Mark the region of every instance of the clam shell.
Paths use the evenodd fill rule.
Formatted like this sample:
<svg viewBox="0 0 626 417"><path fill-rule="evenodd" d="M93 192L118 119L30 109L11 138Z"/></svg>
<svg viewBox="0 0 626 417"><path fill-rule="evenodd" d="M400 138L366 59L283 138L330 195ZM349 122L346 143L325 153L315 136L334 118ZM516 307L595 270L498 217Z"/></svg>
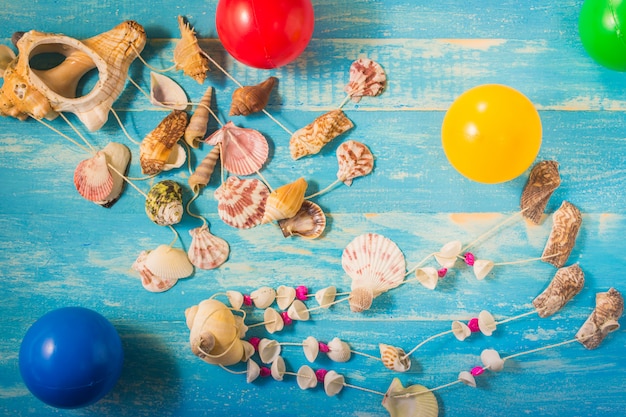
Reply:
<svg viewBox="0 0 626 417"><path fill-rule="evenodd" d="M339 109L324 114L315 119L312 123L298 130L291 136L289 145L291 156L295 160L308 155L316 154L328 143L333 139L352 128L354 126L350 119Z"/></svg>
<svg viewBox="0 0 626 417"><path fill-rule="evenodd" d="M268 364L273 363L276 358L280 355L281 351L281 346L277 341L265 338L264 338L259 341L258 350L259 356L262 362Z"/></svg>
<svg viewBox="0 0 626 417"><path fill-rule="evenodd" d="M494 264L491 260L475 259L473 267L473 272L477 280L482 280L490 273L494 266Z"/></svg>
<svg viewBox="0 0 626 417"><path fill-rule="evenodd" d="M293 320L305 321L309 320L310 316L309 310L303 302L299 300L295 300L289 307L288 312L288 316Z"/></svg>
<svg viewBox="0 0 626 417"><path fill-rule="evenodd" d="M295 300L296 292L295 288L282 285L277 288L276 293L276 299L278 307L282 310L286 310L291 304Z"/></svg>
<svg viewBox="0 0 626 417"><path fill-rule="evenodd" d="M246 379L247 383L251 383L257 379L259 377L260 373L260 368L258 364L252 360L248 359L247 361L246 374Z"/></svg>
<svg viewBox="0 0 626 417"><path fill-rule="evenodd" d="M74 185L81 196L89 201L96 202L106 199L113 190L113 178L111 173L107 164L106 154L100 151L90 158L80 162L76 168L74 174Z"/></svg>
<svg viewBox="0 0 626 417"><path fill-rule="evenodd" d="M174 110L165 117L157 126L157 127L145 136L140 145L140 163L143 174L148 175L158 174L164 169L164 165L167 163L173 148L177 141L183 136L187 123L187 116L184 111Z"/></svg>
<svg viewBox="0 0 626 417"><path fill-rule="evenodd" d="M228 122L215 132L206 138L205 142L210 145L214 145L221 144L221 156L224 169L233 174L238 175L249 175L259 171L267 160L269 153L269 146L264 136L259 132L253 129L237 127L232 121Z"/></svg>
<svg viewBox="0 0 626 417"><path fill-rule="evenodd" d="M597 348L610 332L616 331L619 327L618 321L623 313L624 307L624 301L620 292L611 287L607 292L601 292L596 294L596 306L588 318L576 334L576 339L588 349L593 349Z"/></svg>
<svg viewBox="0 0 626 417"><path fill-rule="evenodd" d="M233 93L230 111L230 116L241 115L247 115L258 112L264 109L268 103L271 92L278 80L276 77L271 76L259 84L251 86L245 86L237 88Z"/></svg>
<svg viewBox="0 0 626 417"><path fill-rule="evenodd" d="M212 103L213 87L209 86L206 90L191 117L184 133L184 141L190 146L194 148L199 148L199 142L203 140L207 131L210 111Z"/></svg>
<svg viewBox="0 0 626 417"><path fill-rule="evenodd" d="M373 170L374 160L372 153L367 146L359 142L352 140L348 140L341 144L337 149L336 154L338 162L338 167L337 178L349 187L352 183L352 179L367 175Z"/></svg>
<svg viewBox="0 0 626 417"><path fill-rule="evenodd" d="M270 287L264 286L254 291L250 294L250 298L251 298L255 306L260 309L264 309L268 307L275 301L276 297L276 291Z"/></svg>
<svg viewBox="0 0 626 417"><path fill-rule="evenodd" d="M383 68L376 62L367 58L360 58L351 64L349 72L349 81L344 89L354 102L359 102L362 96L378 96L384 91L386 84L386 75Z"/></svg>
<svg viewBox="0 0 626 417"><path fill-rule="evenodd" d="M481 352L480 358L485 368L487 368L492 371L497 372L501 371L504 366L504 361L496 350L490 349L486 349Z"/></svg>
<svg viewBox="0 0 626 417"><path fill-rule="evenodd" d="M561 181L558 168L559 166L556 161L541 161L533 167L522 193L520 207L521 205L522 215L536 224L539 224L548 202L553 193L560 185Z"/></svg>
<svg viewBox="0 0 626 417"><path fill-rule="evenodd" d="M409 370L411 365L411 360L401 348L380 343L379 348L380 353L382 362L385 367L391 370L399 372L405 372Z"/></svg>
<svg viewBox="0 0 626 417"><path fill-rule="evenodd" d="M308 185L304 178L301 178L291 183L284 185L271 192L266 201L264 215L261 223L267 223L274 221L293 217L298 213L303 203L306 190Z"/></svg>
<svg viewBox="0 0 626 417"><path fill-rule="evenodd" d="M582 290L585 281L584 277L584 273L578 264L575 264L570 266L558 269L551 282L545 290L533 300L533 305L537 311L539 316L543 318L550 316L558 311L571 299Z"/></svg>
<svg viewBox="0 0 626 417"><path fill-rule="evenodd" d="M460 341L464 341L466 338L470 336L472 332L471 331L468 326L464 323L459 321L453 321L451 328L452 332L456 338Z"/></svg>
<svg viewBox="0 0 626 417"><path fill-rule="evenodd" d="M278 224L284 236L284 237L297 236L309 239L314 239L322 235L326 226L326 216L320 206L310 201L305 199L297 213L293 216L289 218L278 220Z"/></svg>
<svg viewBox="0 0 626 417"><path fill-rule="evenodd" d="M298 386L303 390L314 388L317 386L317 377L315 373L312 368L307 365L303 365L298 369L296 378Z"/></svg>
<svg viewBox="0 0 626 417"><path fill-rule="evenodd" d="M104 198L96 202L104 207L109 208L118 200L123 190L126 183L122 175L126 175L130 164L131 156L130 150L125 145L115 142L109 142L101 151L106 157L107 164L111 165L115 169L109 169L113 180L113 184L111 192Z"/></svg>
<svg viewBox="0 0 626 417"><path fill-rule="evenodd" d="M178 280L178 278L165 278L158 276L150 271L145 264L146 259L150 251L142 251L132 265L132 269L138 272L141 278L142 286L147 290L151 292L163 292L168 290L174 286Z"/></svg>
<svg viewBox="0 0 626 417"><path fill-rule="evenodd" d="M278 356L273 362L272 360L271 369L270 367L271 374L274 379L278 381L282 381L284 376L286 372L286 367L284 359L280 356Z"/></svg>
<svg viewBox="0 0 626 417"><path fill-rule="evenodd" d="M214 146L211 150L203 159L188 179L188 183L194 193L199 193L200 189L208 184L214 171L216 165L220 154L220 150L218 146Z"/></svg>
<svg viewBox="0 0 626 417"><path fill-rule="evenodd" d="M311 363L315 361L319 353L319 343L317 339L312 336L308 336L303 342L303 351L306 358Z"/></svg>
<svg viewBox="0 0 626 417"><path fill-rule="evenodd" d="M175 66L177 70L183 70L184 74L196 80L199 84L203 83L206 77L206 73L209 69L208 63L208 59L205 54L198 45L198 41L194 31L182 16L178 16L178 21L181 38L176 44L173 55Z"/></svg>
<svg viewBox="0 0 626 417"><path fill-rule="evenodd" d="M349 302L350 308L352 312L362 312L368 310L371 306L373 302L374 296L374 291L369 288L362 287L360 288L356 288L351 291L349 298Z"/></svg>
<svg viewBox="0 0 626 417"><path fill-rule="evenodd" d="M439 265L445 268L452 268L455 264L462 249L462 243L459 241L452 241L445 244L440 250L440 251L435 253L434 256Z"/></svg>
<svg viewBox="0 0 626 417"><path fill-rule="evenodd" d="M431 290L435 289L438 283L439 279L438 272L435 268L431 267L426 267L422 268L418 268L415 272L416 279L425 287Z"/></svg>
<svg viewBox="0 0 626 417"><path fill-rule="evenodd" d="M351 357L351 350L349 345L345 342L336 337L327 344L329 350L326 355L333 361L338 362L347 362Z"/></svg>
<svg viewBox="0 0 626 417"><path fill-rule="evenodd" d="M147 215L152 221L158 225L165 226L176 224L180 222L182 218L184 209L182 203L182 187L174 181L170 180L164 180L154 185L147 194L145 205L145 210Z"/></svg>
<svg viewBox="0 0 626 417"><path fill-rule="evenodd" d="M315 298L320 307L325 308L329 308L331 304L335 301L336 294L337 292L335 286L328 286L330 287L323 288L319 290L315 293Z"/></svg>
<svg viewBox="0 0 626 417"><path fill-rule="evenodd" d="M264 321L266 330L271 334L276 333L274 332L281 331L284 327L284 322L281 316L277 311L270 307L264 311Z"/></svg>
<svg viewBox="0 0 626 417"><path fill-rule="evenodd" d="M474 376L468 371L463 371L459 373L458 378L458 379L466 385L475 388L476 386L476 382Z"/></svg>
<svg viewBox="0 0 626 417"><path fill-rule="evenodd" d="M232 308L235 310L239 310L242 307L244 300L243 294L240 292L231 290L227 290L229 291L226 291L226 295Z"/></svg>
<svg viewBox="0 0 626 417"><path fill-rule="evenodd" d="M438 403L436 398L432 392L422 385L412 385L405 388L398 378L394 378L387 391L383 399L382 404L389 413L391 417L437 417L439 412Z"/></svg>
<svg viewBox="0 0 626 417"><path fill-rule="evenodd" d="M238 228L246 229L256 226L260 224L265 210L265 206L269 191L263 183L256 179L240 179L236 177L229 177L221 186L217 188L214 194L218 202L218 213L221 219L228 225Z"/></svg>
<svg viewBox="0 0 626 417"><path fill-rule="evenodd" d="M496 329L497 323L492 315L487 310L483 310L479 313L478 320L478 325L481 332L482 333L487 336L491 336Z"/></svg>
<svg viewBox="0 0 626 417"><path fill-rule="evenodd" d="M544 261L553 265L558 268L562 267L568 259L575 245L576 239L582 223L582 216L578 208L565 200L560 207L553 215L553 224L551 232L543 252L542 257Z"/></svg>
<svg viewBox="0 0 626 417"><path fill-rule="evenodd" d="M324 377L324 387L325 393L329 396L334 396L338 394L344 388L345 381L344 377L333 370L329 370Z"/></svg>
<svg viewBox="0 0 626 417"><path fill-rule="evenodd" d="M207 270L216 268L223 264L228 258L230 250L228 243L225 240L214 235L210 232L208 226L207 225L189 230L189 234L193 237L188 249L188 257L192 264L198 268Z"/></svg>
<svg viewBox="0 0 626 417"><path fill-rule="evenodd" d="M161 107L177 110L185 110L188 105L188 100L185 92L179 84L169 77L159 73L151 72L150 75L150 102L154 105Z"/></svg>

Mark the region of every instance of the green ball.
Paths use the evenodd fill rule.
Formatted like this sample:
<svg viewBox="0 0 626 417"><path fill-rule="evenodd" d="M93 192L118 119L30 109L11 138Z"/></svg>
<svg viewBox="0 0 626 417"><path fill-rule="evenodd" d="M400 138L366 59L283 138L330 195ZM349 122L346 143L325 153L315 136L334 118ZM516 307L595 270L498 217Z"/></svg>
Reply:
<svg viewBox="0 0 626 417"><path fill-rule="evenodd" d="M620 71L626 71L626 40L624 31L626 20L626 1L620 0L585 0L581 9L578 22L580 38L587 53L599 64L613 70Z"/></svg>

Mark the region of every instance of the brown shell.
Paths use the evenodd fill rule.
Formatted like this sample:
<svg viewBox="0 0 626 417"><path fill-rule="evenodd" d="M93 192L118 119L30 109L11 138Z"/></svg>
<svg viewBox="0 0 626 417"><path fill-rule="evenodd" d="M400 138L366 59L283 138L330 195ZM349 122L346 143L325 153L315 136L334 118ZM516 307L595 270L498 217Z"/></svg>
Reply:
<svg viewBox="0 0 626 417"><path fill-rule="evenodd" d="M536 309L540 317L544 318L552 315L558 311L571 299L582 290L585 281L584 277L584 273L578 264L575 264L570 266L559 269L546 289L538 296L533 301L533 305Z"/></svg>
<svg viewBox="0 0 626 417"><path fill-rule="evenodd" d="M582 216L578 208L565 200L559 209L553 214L553 227L543 252L542 257L544 261L553 265L558 268L562 267L566 262L570 255L574 247L577 236L582 223Z"/></svg>
<svg viewBox="0 0 626 417"><path fill-rule="evenodd" d="M596 349L608 334L618 329L619 325L618 321L622 314L624 309L624 301L620 292L611 287L607 292L601 292L596 294L596 307L576 335L576 339L588 349Z"/></svg>
<svg viewBox="0 0 626 417"><path fill-rule="evenodd" d="M179 27L181 34L181 38L178 42L174 50L174 61L177 69L182 71L187 75L196 80L199 84L203 83L206 77L206 73L209 69L208 63L208 59L205 54L200 48L194 31L182 16L178 16Z"/></svg>
<svg viewBox="0 0 626 417"><path fill-rule="evenodd" d="M259 84L251 86L246 86L238 88L232 93L232 101L230 111L230 116L241 115L245 116L263 110L267 105L271 93L278 80L276 77L272 76Z"/></svg>
<svg viewBox="0 0 626 417"><path fill-rule="evenodd" d="M279 220L278 224L284 236L284 237L297 236L309 239L314 239L322 235L326 226L326 216L320 206L310 201L305 199L295 216L285 219Z"/></svg>
<svg viewBox="0 0 626 417"><path fill-rule="evenodd" d="M214 146L208 154L207 154L188 179L188 183L194 193L198 193L202 187L207 185L210 179L219 158L220 152L219 146Z"/></svg>
<svg viewBox="0 0 626 417"><path fill-rule="evenodd" d="M304 156L318 153L322 148L326 144L336 137L349 130L354 126L350 119L339 109L324 114L315 119L312 123L300 129L293 134L290 140L290 149L291 155L294 160L298 159Z"/></svg>
<svg viewBox="0 0 626 417"><path fill-rule="evenodd" d="M539 224L548 202L552 194L559 186L561 181L558 168L559 166L556 161L541 161L534 166L530 174L521 196L521 203L522 215L536 224Z"/></svg>
<svg viewBox="0 0 626 417"><path fill-rule="evenodd" d="M160 122L158 126L145 137L140 145L140 163L143 174L151 175L157 174L161 172L176 142L183 136L187 123L187 115L184 111L174 110Z"/></svg>

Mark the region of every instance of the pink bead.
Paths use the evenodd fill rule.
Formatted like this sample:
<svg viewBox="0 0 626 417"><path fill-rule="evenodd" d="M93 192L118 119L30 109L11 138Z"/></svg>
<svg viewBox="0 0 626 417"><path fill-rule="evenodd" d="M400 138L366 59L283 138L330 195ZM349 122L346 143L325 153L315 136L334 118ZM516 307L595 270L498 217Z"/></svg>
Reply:
<svg viewBox="0 0 626 417"><path fill-rule="evenodd" d="M317 379L317 380L319 383L323 383L324 381L324 379L327 373L327 370L323 369L320 369L315 372Z"/></svg>
<svg viewBox="0 0 626 417"><path fill-rule="evenodd" d="M471 331L472 332L476 332L480 331L479 325L478 318L473 318L468 322L468 326Z"/></svg>
<svg viewBox="0 0 626 417"><path fill-rule="evenodd" d="M290 325L294 322L293 321L288 315L288 312L286 311L284 311L280 313L284 323L284 325Z"/></svg>
<svg viewBox="0 0 626 417"><path fill-rule="evenodd" d="M306 286L298 286L296 289L296 298L302 301L304 301L307 299L308 291L308 290Z"/></svg>
<svg viewBox="0 0 626 417"><path fill-rule="evenodd" d="M272 374L270 368L265 367L261 367L260 370L260 376L262 377L266 377Z"/></svg>
<svg viewBox="0 0 626 417"><path fill-rule="evenodd" d="M255 351L258 351L258 347L260 342L260 338L256 337L250 337L248 340L249 343L254 347Z"/></svg>
<svg viewBox="0 0 626 417"><path fill-rule="evenodd" d="M464 259L467 265L472 266L473 266L475 262L475 258L473 254L471 252L467 252L464 256Z"/></svg>
<svg viewBox="0 0 626 417"><path fill-rule="evenodd" d="M437 273L439 278L444 278L447 273L448 269L446 268L442 268L437 271Z"/></svg>
<svg viewBox="0 0 626 417"><path fill-rule="evenodd" d="M249 306L250 306L254 303L249 295L244 295L243 297L243 301L244 305Z"/></svg>
<svg viewBox="0 0 626 417"><path fill-rule="evenodd" d="M320 342L319 343L319 350L324 353L328 353L330 350L327 344Z"/></svg>
<svg viewBox="0 0 626 417"><path fill-rule="evenodd" d="M472 367L471 374L474 376L478 376L485 372L483 367L478 366L473 368Z"/></svg>

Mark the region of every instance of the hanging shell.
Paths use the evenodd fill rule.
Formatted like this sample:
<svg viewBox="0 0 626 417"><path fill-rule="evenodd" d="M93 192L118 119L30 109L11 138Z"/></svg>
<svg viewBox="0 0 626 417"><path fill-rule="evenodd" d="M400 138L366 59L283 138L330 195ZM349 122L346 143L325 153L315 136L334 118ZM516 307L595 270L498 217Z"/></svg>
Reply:
<svg viewBox="0 0 626 417"><path fill-rule="evenodd" d="M265 137L259 132L253 129L237 127L232 121L227 123L215 132L206 138L205 142L210 145L214 145L221 144L221 157L224 168L229 172L238 175L250 175L260 170L267 160L269 153L269 146Z"/></svg>
<svg viewBox="0 0 626 417"><path fill-rule="evenodd" d="M352 311L363 311L364 303L358 303L371 294L372 299L385 292L400 285L404 280L406 269L406 264L404 256L396 244L389 239L381 235L373 233L367 233L357 237L347 245L342 254L342 266L344 270L352 279L350 303Z"/></svg>
<svg viewBox="0 0 626 417"><path fill-rule="evenodd" d="M269 191L263 183L256 179L240 179L236 177L229 177L221 186L216 189L214 195L218 202L218 213L221 219L227 224L234 227L244 229L250 228L261 224Z"/></svg>
<svg viewBox="0 0 626 417"><path fill-rule="evenodd" d="M193 273L193 267L189 261L185 252L181 249L177 248L173 248L167 245L161 245L152 251L142 251L142 252L132 266L139 273L142 278L142 285L148 290L152 292L162 292L167 290L173 286L180 279L188 277Z"/></svg>
<svg viewBox="0 0 626 417"><path fill-rule="evenodd" d="M326 216L320 206L310 201L305 199L297 213L293 216L288 218L279 220L278 224L282 232L284 237L299 236L308 239L314 239L322 235L326 226Z"/></svg>
<svg viewBox="0 0 626 417"><path fill-rule="evenodd" d="M418 268L415 272L416 279L425 287L431 290L435 289L439 281L438 271L432 267L426 267L422 268Z"/></svg>
<svg viewBox="0 0 626 417"><path fill-rule="evenodd" d="M240 87L235 90L232 95L232 99L230 111L230 116L244 115L244 116L261 111L266 107L271 93L278 80L276 77L271 76L264 81L257 85Z"/></svg>
<svg viewBox="0 0 626 417"><path fill-rule="evenodd" d="M303 390L315 388L317 385L317 377L315 373L312 368L307 365L303 365L298 369L296 378L298 386Z"/></svg>
<svg viewBox="0 0 626 417"><path fill-rule="evenodd" d="M295 288L287 286L282 285L277 288L276 293L276 299L278 307L282 310L286 310L291 304L295 300L296 292Z"/></svg>
<svg viewBox="0 0 626 417"><path fill-rule="evenodd" d="M348 186L352 185L352 179L367 175L373 170L374 160L372 153L367 146L359 142L352 140L348 140L340 145L337 149L336 154L339 167L337 174L338 179Z"/></svg>
<svg viewBox="0 0 626 417"><path fill-rule="evenodd" d="M194 112L190 118L189 123L185 131L184 136L185 142L190 146L194 148L198 148L200 142L204 139L208 126L210 110L211 109L213 93L213 87L209 86L206 90L201 99Z"/></svg>
<svg viewBox="0 0 626 417"><path fill-rule="evenodd" d="M228 258L230 250L228 243L223 239L212 234L207 225L189 230L189 234L193 237L188 250L188 257L192 264L198 268L208 270L216 268L223 264Z"/></svg>
<svg viewBox="0 0 626 417"><path fill-rule="evenodd" d="M335 300L337 292L336 288L333 286L328 286L330 287L323 288L319 290L315 293L315 298L320 307L325 308L329 308Z"/></svg>
<svg viewBox="0 0 626 417"><path fill-rule="evenodd" d="M201 187L206 186L210 180L220 154L219 146L214 146L211 150L203 159L188 179L188 183L194 193L195 194L200 192Z"/></svg>
<svg viewBox="0 0 626 417"><path fill-rule="evenodd" d="M618 322L624 310L624 299L620 292L611 287L607 292L601 292L596 294L596 306L588 318L576 334L576 339L588 349L596 349L608 334L620 328L620 326Z"/></svg>
<svg viewBox="0 0 626 417"><path fill-rule="evenodd" d="M536 224L539 224L548 202L553 193L560 185L559 164L555 161L541 161L534 166L531 171L528 179L521 196L521 205L522 215Z"/></svg>
<svg viewBox="0 0 626 417"><path fill-rule="evenodd" d="M288 309L288 317L294 320L305 321L309 320L310 316L309 310L303 302L299 300L295 300Z"/></svg>
<svg viewBox="0 0 626 417"><path fill-rule="evenodd" d="M533 305L537 311L539 316L543 318L551 316L558 311L571 299L582 290L585 281L584 277L584 273L578 264L576 264L559 269L546 289L533 300Z"/></svg>
<svg viewBox="0 0 626 417"><path fill-rule="evenodd" d="M551 232L542 255L542 260L553 265L558 268L562 267L568 259L575 245L576 239L582 223L582 216L578 208L565 200L560 207L553 215L553 224Z"/></svg>
<svg viewBox="0 0 626 417"><path fill-rule="evenodd" d="M283 319L279 313L275 310L269 306L264 312L264 320L266 330L271 334L276 333L274 332L281 331L284 327L284 323Z"/></svg>
<svg viewBox="0 0 626 417"><path fill-rule="evenodd" d="M451 328L452 332L456 338L460 341L464 341L466 338L470 336L472 332L471 331L468 325L464 323L457 320L453 322Z"/></svg>
<svg viewBox="0 0 626 417"><path fill-rule="evenodd" d="M106 157L107 164L113 167L110 171L113 181L112 191L104 198L95 202L103 207L110 208L119 198L123 190L126 183L122 175L126 175L130 164L131 156L131 152L125 145L115 142L109 142L101 151Z"/></svg>
<svg viewBox="0 0 626 417"><path fill-rule="evenodd" d="M478 319L478 323L479 329L483 334L487 336L491 336L497 327L497 323L492 315L487 310L482 310L479 314Z"/></svg>
<svg viewBox="0 0 626 417"><path fill-rule="evenodd" d="M328 143L333 139L352 128L354 126L350 119L339 109L324 114L315 119L312 123L296 131L290 138L290 152L293 159L296 160L304 156L316 154Z"/></svg>
<svg viewBox="0 0 626 417"><path fill-rule="evenodd" d="M198 45L198 41L194 31L182 16L178 16L178 21L181 38L176 45L173 58L177 70L183 70L184 74L196 80L199 84L203 83L206 77L206 73L209 69L208 63L208 59L205 54Z"/></svg>
<svg viewBox="0 0 626 417"><path fill-rule="evenodd" d="M385 367L391 370L399 372L405 372L409 370L411 365L411 360L401 348L380 343L379 348L380 353L382 362Z"/></svg>
<svg viewBox="0 0 626 417"><path fill-rule="evenodd" d="M268 364L273 363L276 358L280 355L281 351L281 345L277 341L265 338L264 338L259 341L258 350L259 356L262 362Z"/></svg>
<svg viewBox="0 0 626 417"><path fill-rule="evenodd" d="M315 361L319 353L319 343L317 339L312 336L308 336L303 342L303 351L306 358L311 363Z"/></svg>
<svg viewBox="0 0 626 417"><path fill-rule="evenodd" d="M77 166L74 173L74 184L77 190L82 197L90 201L95 202L103 200L113 191L113 178L108 166L105 152L99 151L91 158L81 161Z"/></svg>
<svg viewBox="0 0 626 417"><path fill-rule="evenodd" d="M15 52L12 49L5 45L0 45L0 78L4 77L4 71L13 60L15 60L16 56Z"/></svg>
<svg viewBox="0 0 626 417"><path fill-rule="evenodd" d="M276 297L276 292L273 288L264 286L254 291L250 294L250 298L251 298L256 308L263 309L268 307L275 301Z"/></svg>
<svg viewBox="0 0 626 417"><path fill-rule="evenodd" d="M351 350L349 345L345 342L336 337L327 344L329 350L327 353L328 358L335 362L346 362L350 360L351 356Z"/></svg>
<svg viewBox="0 0 626 417"><path fill-rule="evenodd" d="M271 366L270 371L273 378L278 381L282 381L284 376L286 372L286 366L284 360L281 356L279 356L272 362Z"/></svg>
<svg viewBox="0 0 626 417"><path fill-rule="evenodd" d="M490 273L493 268L495 264L491 260L476 259L472 268L473 268L473 272L477 280L482 280Z"/></svg>
<svg viewBox="0 0 626 417"><path fill-rule="evenodd" d="M452 241L445 244L440 250L433 255L442 268L453 268L461 252L462 248L462 243L459 241Z"/></svg>
<svg viewBox="0 0 626 417"><path fill-rule="evenodd" d="M32 30L23 34L17 42L18 57L9 64L4 73L4 82L0 92L0 115L11 116L24 121L27 117L54 119L60 112L70 112L75 114L90 131L96 131L106 123L113 102L118 98L125 86L129 66L142 50L146 42L146 34L142 26L133 21L125 21L111 30L82 41L63 35L44 33ZM30 68L30 59L41 53L58 53L65 56L65 60L56 67L45 70L35 70ZM99 81L90 92L80 97L76 97L79 80L88 72L95 68L98 72Z"/></svg>
<svg viewBox="0 0 626 417"><path fill-rule="evenodd" d="M458 376L458 380L462 382L466 385L471 387L476 388L476 382L474 376L468 371L461 371Z"/></svg>
<svg viewBox="0 0 626 417"><path fill-rule="evenodd" d="M437 417L439 412L438 402L434 394L422 385L412 385L405 388L398 378L394 378L383 399L382 404L389 413L391 417Z"/></svg>
<svg viewBox="0 0 626 417"><path fill-rule="evenodd" d="M484 367L492 371L497 372L501 371L504 367L504 361L496 350L490 349L486 349L481 352L480 357Z"/></svg>
<svg viewBox="0 0 626 417"><path fill-rule="evenodd" d="M228 290L227 292L226 290L226 295L232 308L235 310L239 310L242 306L244 301L244 297L242 293L238 291Z"/></svg>
<svg viewBox="0 0 626 417"><path fill-rule="evenodd" d="M257 379L260 375L260 368L258 364L252 360L248 359L247 361L246 372L246 379L247 383L251 383Z"/></svg>
<svg viewBox="0 0 626 417"><path fill-rule="evenodd" d="M362 96L378 96L384 91L386 84L386 75L382 67L376 62L367 58L360 58L352 63L349 72L349 81L344 89L354 102L359 102Z"/></svg>
<svg viewBox="0 0 626 417"><path fill-rule="evenodd" d="M184 111L174 110L159 123L156 128L149 133L142 141L140 145L140 163L143 175L152 175L160 173L168 160L173 147L183 135L187 122L187 116Z"/></svg>
<svg viewBox="0 0 626 417"><path fill-rule="evenodd" d="M325 393L329 396L334 396L338 394L343 388L345 384L345 378L332 369L325 374L323 382L324 382L324 387Z"/></svg>
<svg viewBox="0 0 626 417"><path fill-rule="evenodd" d="M373 289L364 287L360 287L352 290L349 299L349 303L351 311L359 313L370 309L374 299L375 295Z"/></svg>
<svg viewBox="0 0 626 417"><path fill-rule="evenodd" d="M182 203L182 187L174 181L170 180L164 180L154 185L147 194L145 205L145 210L148 217L155 223L162 226L167 226L179 223L182 218L184 209Z"/></svg>
<svg viewBox="0 0 626 417"><path fill-rule="evenodd" d="M302 206L304 199L304 195L308 186L307 181L300 177L299 179L291 183L282 186L270 193L266 201L264 214L261 223L268 223L274 221L290 218L296 215Z"/></svg>
<svg viewBox="0 0 626 417"><path fill-rule="evenodd" d="M154 105L175 110L185 110L188 105L188 100L185 92L179 84L169 77L159 73L151 72L150 75L150 102Z"/></svg>

